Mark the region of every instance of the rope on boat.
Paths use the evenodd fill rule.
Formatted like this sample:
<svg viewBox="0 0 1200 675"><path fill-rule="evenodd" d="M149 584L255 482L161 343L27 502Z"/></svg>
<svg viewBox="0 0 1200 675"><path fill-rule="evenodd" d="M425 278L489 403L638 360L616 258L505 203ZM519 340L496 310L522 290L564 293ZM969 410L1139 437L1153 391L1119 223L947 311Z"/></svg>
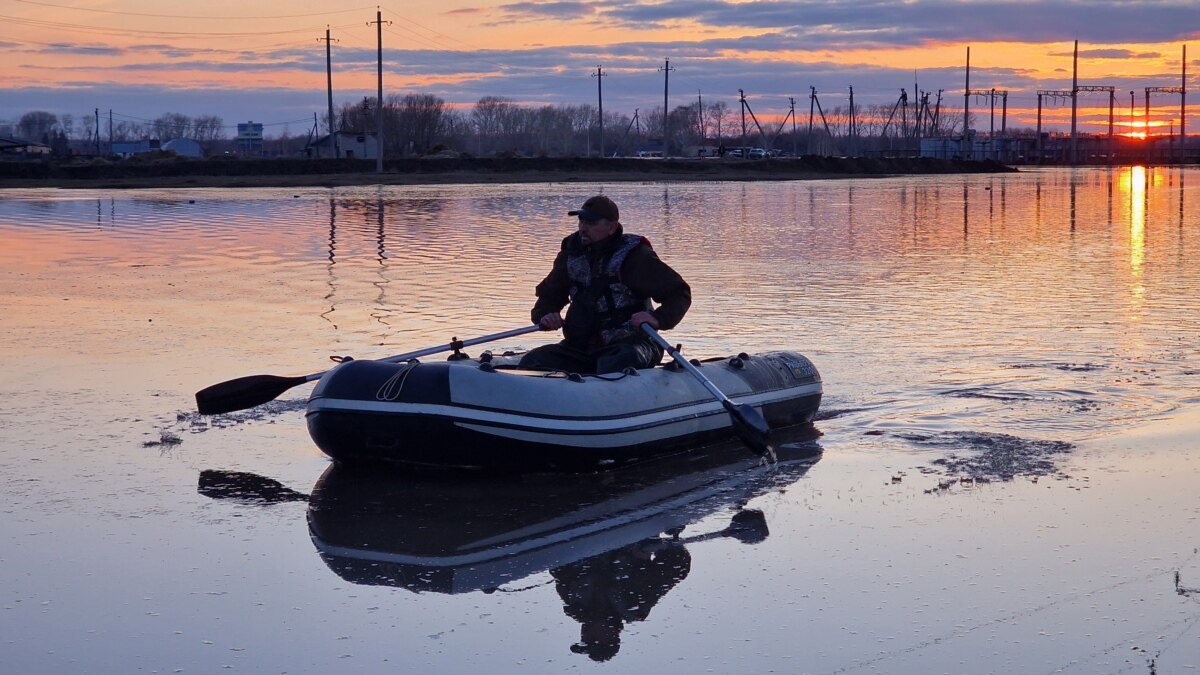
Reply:
<svg viewBox="0 0 1200 675"><path fill-rule="evenodd" d="M393 402L398 399L403 389L404 384L410 372L414 371L419 362L415 359L405 363L400 369L379 388L376 395L376 400Z"/></svg>

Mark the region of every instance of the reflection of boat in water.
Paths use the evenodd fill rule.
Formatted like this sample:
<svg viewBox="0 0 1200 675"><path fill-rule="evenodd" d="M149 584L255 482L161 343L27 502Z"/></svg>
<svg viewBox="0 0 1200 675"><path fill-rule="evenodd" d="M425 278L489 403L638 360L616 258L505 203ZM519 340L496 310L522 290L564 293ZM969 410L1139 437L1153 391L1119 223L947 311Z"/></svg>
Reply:
<svg viewBox="0 0 1200 675"><path fill-rule="evenodd" d="M395 586L418 592L457 593L521 590L504 586L535 574L548 573L562 604L563 613L580 623L580 639L570 650L603 662L618 654L625 625L646 620L661 598L688 576L692 563L689 545L725 537L753 545L769 536L763 512L745 507L752 498L791 486L819 459L818 433L810 427L778 434L775 464L764 463L739 444L723 444L699 453L683 453L603 472L490 475L458 471L382 471L377 467L331 464L307 496L266 478L238 472L202 471L198 491L208 496L258 505L307 500L311 539L328 567L343 579L359 584ZM684 532L692 524L723 512L731 513L727 526L697 534Z"/></svg>
<svg viewBox="0 0 1200 675"><path fill-rule="evenodd" d="M687 453L601 473L575 474L532 474L497 477L457 472L447 475L397 475L333 464L315 485L310 501L309 523L313 541L332 570L350 582L403 587L411 590L456 593L495 589L508 582L635 544L661 545L689 543L699 538L660 537L665 533L679 534L685 526L722 509L735 508L753 497L795 482L821 455L811 428L808 439L779 444L777 464L764 464L739 445L720 446L704 453ZM750 542L765 536L765 521L759 529L751 516L738 516L726 530L701 537L730 536Z"/></svg>

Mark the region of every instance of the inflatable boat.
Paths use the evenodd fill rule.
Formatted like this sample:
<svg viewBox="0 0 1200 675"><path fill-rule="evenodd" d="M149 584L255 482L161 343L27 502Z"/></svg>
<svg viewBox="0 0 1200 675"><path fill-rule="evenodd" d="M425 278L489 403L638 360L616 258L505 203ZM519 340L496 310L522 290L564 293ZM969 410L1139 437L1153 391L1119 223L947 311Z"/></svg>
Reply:
<svg viewBox="0 0 1200 675"><path fill-rule="evenodd" d="M599 375L522 370L515 365L515 358L493 357L485 352L481 357L425 362L347 361L324 373L310 396L306 412L308 431L320 449L335 460L510 469L581 469L626 463L714 442L733 436L729 414L697 378L675 363L651 369ZM780 351L690 363L736 404L755 407L773 429L812 422L822 397L822 379L810 360L796 352Z"/></svg>

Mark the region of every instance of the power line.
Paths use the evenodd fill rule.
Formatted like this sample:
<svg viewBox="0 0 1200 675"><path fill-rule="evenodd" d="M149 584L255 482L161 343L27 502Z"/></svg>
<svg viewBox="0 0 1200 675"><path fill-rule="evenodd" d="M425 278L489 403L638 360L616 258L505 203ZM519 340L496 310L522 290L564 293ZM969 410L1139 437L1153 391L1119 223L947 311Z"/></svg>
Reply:
<svg viewBox="0 0 1200 675"><path fill-rule="evenodd" d="M466 53L460 50L454 49L449 49L412 30L401 26L397 26L403 29L410 35L416 38L435 52L448 54L465 55L471 59L483 64L493 66L499 69L508 71L515 70L515 67L505 64L483 58L476 54ZM408 37L397 32L390 28L385 28L385 32L403 39L408 39Z"/></svg>
<svg viewBox="0 0 1200 675"><path fill-rule="evenodd" d="M219 37L251 37L271 35L282 35L302 33L310 33L315 29L311 27L273 31L245 32L210 32L166 31L106 28L77 24L31 19L26 19L4 15L0 15L0 19L12 23L57 30L93 34L128 36L174 37L198 37L202 38Z"/></svg>
<svg viewBox="0 0 1200 675"><path fill-rule="evenodd" d="M405 22L419 27L433 34L438 37L447 39L460 44L470 49L483 52L483 48L444 34L434 29L428 27L416 21L402 15L388 8L384 8L388 13L393 15Z"/></svg>
<svg viewBox="0 0 1200 675"><path fill-rule="evenodd" d="M13 0L18 3L76 11L82 11L113 15L150 17L155 18L214 20L228 21L231 17L227 15L218 16L184 15L161 14L107 10L39 2L32 0ZM273 20L295 18L306 18L362 11L369 11L370 7L366 7L305 14L260 16L244 15L236 15L236 20Z"/></svg>
<svg viewBox="0 0 1200 675"><path fill-rule="evenodd" d="M150 119L122 113L115 111L111 111L111 116L145 124L154 124L157 120ZM271 122L256 123L266 127L283 126L300 123L308 123L308 118L300 118L302 119ZM221 129L236 129L238 125L236 124L225 124L221 125Z"/></svg>

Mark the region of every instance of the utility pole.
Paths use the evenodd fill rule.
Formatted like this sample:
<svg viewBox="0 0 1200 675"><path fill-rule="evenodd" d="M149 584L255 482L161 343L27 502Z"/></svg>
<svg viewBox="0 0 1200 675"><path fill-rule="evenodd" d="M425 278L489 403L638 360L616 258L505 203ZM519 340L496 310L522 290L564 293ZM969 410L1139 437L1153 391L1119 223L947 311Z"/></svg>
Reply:
<svg viewBox="0 0 1200 675"><path fill-rule="evenodd" d="M940 129L940 108L942 97L944 90L940 89L938 91L932 120L934 133L938 133Z"/></svg>
<svg viewBox="0 0 1200 675"><path fill-rule="evenodd" d="M851 85L849 89L850 127L849 129L850 139L850 152L851 156L857 156L858 151L856 122L854 101L853 88Z"/></svg>
<svg viewBox="0 0 1200 675"><path fill-rule="evenodd" d="M663 139L663 153L664 159L670 157L668 140L669 122L668 97L668 92L669 72L675 70L669 66L669 58L665 60L665 66L659 69L664 73L664 100Z"/></svg>
<svg viewBox="0 0 1200 675"><path fill-rule="evenodd" d="M964 95L964 107L961 158L965 160L971 158L973 154L968 146L969 138L969 106L971 93L970 86L970 48L968 45L966 55L966 71Z"/></svg>
<svg viewBox="0 0 1200 675"><path fill-rule="evenodd" d="M323 39L326 44L327 70L328 119L328 128L330 140L330 144L333 149L333 158L339 157L338 140L335 133L335 128L332 87L331 62L331 42L336 41L331 39L330 32L328 26ZM321 41L322 37L316 40Z"/></svg>
<svg viewBox="0 0 1200 675"><path fill-rule="evenodd" d="M1184 162L1186 155L1184 150L1186 141L1185 123L1186 117L1186 43L1182 48L1182 65L1180 93L1181 101L1180 138L1180 164Z"/></svg>
<svg viewBox="0 0 1200 675"><path fill-rule="evenodd" d="M1130 90L1130 135L1134 134L1135 118L1135 94L1134 90Z"/></svg>
<svg viewBox="0 0 1200 675"><path fill-rule="evenodd" d="M795 113L795 97L789 97L790 107L790 114L792 118L793 130L792 136L793 144L793 150L792 154L794 158L797 156L796 122Z"/></svg>
<svg viewBox="0 0 1200 675"><path fill-rule="evenodd" d="M95 130L96 152L98 156L101 154L100 133L100 118L98 106L95 110Z"/></svg>
<svg viewBox="0 0 1200 675"><path fill-rule="evenodd" d="M1072 95L1071 145L1071 155L1070 162L1073 166L1078 163L1077 116L1078 82L1078 39L1074 43L1073 68Z"/></svg>
<svg viewBox="0 0 1200 675"><path fill-rule="evenodd" d="M697 116L699 139L699 144L703 150L706 145L706 135L703 115L702 92L698 89L698 99Z"/></svg>
<svg viewBox="0 0 1200 675"><path fill-rule="evenodd" d="M112 154L113 142L113 113L111 109L109 111L109 153Z"/></svg>
<svg viewBox="0 0 1200 675"><path fill-rule="evenodd" d="M808 134L807 138L806 155L813 155L812 140L812 133L814 117L814 108L816 100L816 95L815 86L810 85L810 111L808 125Z"/></svg>
<svg viewBox="0 0 1200 675"><path fill-rule="evenodd" d="M376 126L377 144L376 173L383 173L383 158L384 150L383 133L384 107L382 98L383 90L382 47L382 26L385 22L381 18L381 11L377 9L377 17L375 22L367 22L367 25L375 24L377 28L377 77ZM388 25L392 23L387 21Z"/></svg>
<svg viewBox="0 0 1200 675"><path fill-rule="evenodd" d="M604 142L604 121L603 110L602 87L602 78L607 76L602 70L601 66L597 64L596 72L590 75L597 79L598 95L599 138L599 157L605 157Z"/></svg>
<svg viewBox="0 0 1200 675"><path fill-rule="evenodd" d="M743 159L747 158L748 152L746 146L746 123L745 116L747 103L744 94L744 90L739 89L739 97L741 112L741 126L742 130L741 139L741 155Z"/></svg>

